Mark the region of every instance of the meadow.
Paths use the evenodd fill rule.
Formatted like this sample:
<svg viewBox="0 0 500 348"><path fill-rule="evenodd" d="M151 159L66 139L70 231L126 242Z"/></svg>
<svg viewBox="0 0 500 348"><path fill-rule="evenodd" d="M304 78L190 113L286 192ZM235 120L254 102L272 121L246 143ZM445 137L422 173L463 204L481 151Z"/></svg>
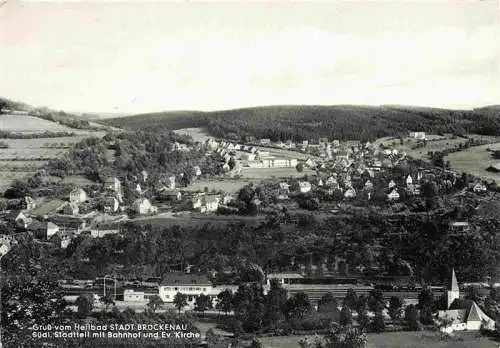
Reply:
<svg viewBox="0 0 500 348"><path fill-rule="evenodd" d="M8 131L18 133L40 133L45 131L60 132L73 132L73 129L59 124L58 123L32 116L22 115L14 115L4 114L0 116L0 130L4 131Z"/></svg>
<svg viewBox="0 0 500 348"><path fill-rule="evenodd" d="M73 145L90 136L102 137L106 133L74 130L50 121L28 116L17 116L7 117L8 122L4 121L5 114L0 117L0 126L7 125L7 129L0 128L0 129L10 131L23 133L25 131L37 133L47 131L72 131L75 135L66 137L46 138L18 139L1 139L9 147L0 149L0 193L3 193L15 179L22 179L32 175L46 164L50 160L64 155ZM21 120L28 123L15 124Z"/></svg>
<svg viewBox="0 0 500 348"><path fill-rule="evenodd" d="M443 150L454 148L460 144L463 144L467 139L459 137L455 137L451 134L441 135L431 135L433 134L427 136L428 139L426 147L415 148L418 141L413 138L403 138L403 145L398 138L390 137L381 138L374 142L377 146L381 144L387 147L396 149L400 152L406 152L408 156L419 159L429 161L428 152L445 151ZM479 141L490 143L495 143L500 141L500 137L471 134L469 137Z"/></svg>
<svg viewBox="0 0 500 348"><path fill-rule="evenodd" d="M500 184L500 173L495 173L485 170L492 164L500 162L492 158L490 152L486 149L500 149L500 143L491 144L473 147L465 150L453 153L445 157L445 160L450 162L451 169L461 172L466 172L483 179L493 180L498 184Z"/></svg>
<svg viewBox="0 0 500 348"><path fill-rule="evenodd" d="M437 333L423 331L425 332L387 332L379 334L371 333L367 334L368 343L367 348L497 348L499 344L485 337L481 337L476 333L460 333L452 338L443 338ZM264 337L259 339L265 348L299 348L298 342L303 336L287 336L285 337Z"/></svg>

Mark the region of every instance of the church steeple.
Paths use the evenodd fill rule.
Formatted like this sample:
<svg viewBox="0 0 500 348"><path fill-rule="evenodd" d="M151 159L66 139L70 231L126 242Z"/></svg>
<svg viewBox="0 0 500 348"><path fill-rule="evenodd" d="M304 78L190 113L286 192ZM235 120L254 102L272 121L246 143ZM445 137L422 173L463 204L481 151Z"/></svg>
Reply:
<svg viewBox="0 0 500 348"><path fill-rule="evenodd" d="M456 277L455 271L456 270L452 269L452 276L446 292L447 296L447 308L449 309L455 299L459 299L460 296L459 291L458 283Z"/></svg>
<svg viewBox="0 0 500 348"><path fill-rule="evenodd" d="M452 276L451 281L448 288L449 291L459 291L458 283L456 277L455 271L453 267L452 272Z"/></svg>

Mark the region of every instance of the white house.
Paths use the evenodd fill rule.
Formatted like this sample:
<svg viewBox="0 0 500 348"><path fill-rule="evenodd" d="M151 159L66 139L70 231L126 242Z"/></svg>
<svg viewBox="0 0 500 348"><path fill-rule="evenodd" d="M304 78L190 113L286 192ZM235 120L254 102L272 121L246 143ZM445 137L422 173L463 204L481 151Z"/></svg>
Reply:
<svg viewBox="0 0 500 348"><path fill-rule="evenodd" d="M352 198L356 197L356 191L352 187L350 188L349 189L345 191L344 196L346 198Z"/></svg>
<svg viewBox="0 0 500 348"><path fill-rule="evenodd" d="M176 179L175 175L171 175L173 176L169 176L167 180L167 185L169 189L175 189L176 185Z"/></svg>
<svg viewBox="0 0 500 348"><path fill-rule="evenodd" d="M124 302L143 302L147 301L145 292L137 291L136 291L132 289L125 289L123 294L124 298Z"/></svg>
<svg viewBox="0 0 500 348"><path fill-rule="evenodd" d="M35 208L36 206L35 200L31 197L29 196L25 196L24 198L25 208L26 210L30 210Z"/></svg>
<svg viewBox="0 0 500 348"><path fill-rule="evenodd" d="M141 171L142 181L145 182L146 182L148 177L148 175L147 171L143 170Z"/></svg>
<svg viewBox="0 0 500 348"><path fill-rule="evenodd" d="M369 180L367 180L364 185L364 188L367 190L373 190L374 187L372 182Z"/></svg>
<svg viewBox="0 0 500 348"><path fill-rule="evenodd" d="M328 186L334 186L338 185L338 181L337 180L334 176L330 176L330 178L329 176L325 182L325 185Z"/></svg>
<svg viewBox="0 0 500 348"><path fill-rule="evenodd" d="M406 185L409 186L413 185L413 180L411 176L412 175L408 175L406 179Z"/></svg>
<svg viewBox="0 0 500 348"><path fill-rule="evenodd" d="M110 190L115 192L119 192L121 189L121 183L119 179L115 177L107 177L104 183L105 189Z"/></svg>
<svg viewBox="0 0 500 348"><path fill-rule="evenodd" d="M219 292L215 293L213 289L214 288L212 284L206 276L202 275L175 273L167 273L160 284L159 289L159 296L164 302L171 303L173 302L176 294L180 293L187 296L188 307L194 305L196 298L201 294L213 297L217 296Z"/></svg>
<svg viewBox="0 0 500 348"><path fill-rule="evenodd" d="M103 211L106 213L112 213L117 212L119 207L119 203L117 199L114 197L105 197L102 204L103 206Z"/></svg>
<svg viewBox="0 0 500 348"><path fill-rule="evenodd" d="M54 235L59 232L60 228L55 224L51 222L48 222L46 226L46 238L48 239Z"/></svg>
<svg viewBox="0 0 500 348"><path fill-rule="evenodd" d="M414 139L421 140L425 140L426 138L426 133L424 132L411 132L410 135L410 137L413 137Z"/></svg>
<svg viewBox="0 0 500 348"><path fill-rule="evenodd" d="M66 215L77 215L79 212L79 206L75 203L67 203L63 208L62 212Z"/></svg>
<svg viewBox="0 0 500 348"><path fill-rule="evenodd" d="M201 169L199 166L194 166L193 169L195 176L200 176L202 174Z"/></svg>
<svg viewBox="0 0 500 348"><path fill-rule="evenodd" d="M175 189L170 189L166 187L163 187L163 188L159 190L159 195L162 199L167 200L179 200L183 197L182 196L181 192Z"/></svg>
<svg viewBox="0 0 500 348"><path fill-rule="evenodd" d="M87 195L85 191L83 189L79 188L76 188L72 190L69 195L69 201L72 203L76 204L85 202L87 199Z"/></svg>
<svg viewBox="0 0 500 348"><path fill-rule="evenodd" d="M399 192L398 194L397 189L395 189L391 191L387 196L389 201L395 201L399 199L400 197Z"/></svg>
<svg viewBox="0 0 500 348"><path fill-rule="evenodd" d="M310 192L312 187L310 183L306 181L302 181L300 182L299 183L299 190L301 193L305 193Z"/></svg>
<svg viewBox="0 0 500 348"><path fill-rule="evenodd" d="M466 330L475 331L480 330L483 325L485 329L489 329L491 330L495 328L495 322L484 313L479 307L475 301L462 299L460 297L460 292L454 269L452 272L452 277L446 292L447 310L439 310L435 321L440 328L440 331L450 333L454 331L459 331Z"/></svg>
<svg viewBox="0 0 500 348"><path fill-rule="evenodd" d="M487 189L485 185L481 183L478 183L473 186L473 191L476 193L483 193L487 191Z"/></svg>
<svg viewBox="0 0 500 348"><path fill-rule="evenodd" d="M12 237L7 235L0 235L0 258L2 257L10 251L12 242Z"/></svg>
<svg viewBox="0 0 500 348"><path fill-rule="evenodd" d="M193 209L198 211L202 213L214 212L218 210L220 200L220 196L218 195L200 195L202 196L197 196L195 197L191 200Z"/></svg>
<svg viewBox="0 0 500 348"><path fill-rule="evenodd" d="M29 217L28 217L22 212L20 212L15 219L15 222L17 226L22 228L26 228L31 224L33 220Z"/></svg>
<svg viewBox="0 0 500 348"><path fill-rule="evenodd" d="M281 272L279 273L270 273L266 275L266 282L269 287L271 285L271 281L276 280L280 285L284 286L283 285L291 284L290 281L292 279L301 279L305 277L299 273L287 272Z"/></svg>
<svg viewBox="0 0 500 348"><path fill-rule="evenodd" d="M309 158L305 161L305 163L308 167L312 168L316 166L316 163L313 159Z"/></svg>
<svg viewBox="0 0 500 348"><path fill-rule="evenodd" d="M137 213L141 215L147 214L156 213L157 209L156 207L152 205L150 201L146 198L139 198L134 201L132 205L132 209Z"/></svg>
<svg viewBox="0 0 500 348"><path fill-rule="evenodd" d="M396 186L396 182L395 184L394 180L391 180L388 185L389 190L390 189L395 187Z"/></svg>

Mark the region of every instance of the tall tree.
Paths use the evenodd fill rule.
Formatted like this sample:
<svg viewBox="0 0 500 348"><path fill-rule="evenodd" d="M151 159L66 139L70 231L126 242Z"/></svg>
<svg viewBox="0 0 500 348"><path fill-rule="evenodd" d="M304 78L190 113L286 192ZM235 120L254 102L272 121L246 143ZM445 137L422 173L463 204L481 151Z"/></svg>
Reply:
<svg viewBox="0 0 500 348"><path fill-rule="evenodd" d="M343 307L348 307L352 309L356 309L357 305L358 299L356 292L352 289L348 289L347 293L343 301Z"/></svg>
<svg viewBox="0 0 500 348"><path fill-rule="evenodd" d="M231 291L229 290L224 290L218 294L217 299L216 308L221 311L225 313L226 315L230 313L233 308L233 303L232 305L233 299L233 295Z"/></svg>
<svg viewBox="0 0 500 348"><path fill-rule="evenodd" d="M147 305L150 310L154 313L163 306L163 302L160 296L156 295L150 297Z"/></svg>
<svg viewBox="0 0 500 348"><path fill-rule="evenodd" d="M278 322L284 318L283 310L287 299L287 292L276 279L271 280L270 289L268 293L266 298L267 302L266 311L266 320L270 325L275 326Z"/></svg>
<svg viewBox="0 0 500 348"><path fill-rule="evenodd" d="M93 300L92 296L88 294L84 294L79 296L76 301L78 315L82 318L86 318L88 316L92 313L93 305Z"/></svg>
<svg viewBox="0 0 500 348"><path fill-rule="evenodd" d="M419 320L418 312L416 307L413 305L408 305L405 309L405 320L406 326L409 330L413 331L420 330L421 326Z"/></svg>
<svg viewBox="0 0 500 348"><path fill-rule="evenodd" d="M303 292L299 292L289 299L288 300L285 305L285 315L289 318L293 318L302 319L307 312L311 310L311 304L309 299L307 295Z"/></svg>
<svg viewBox="0 0 500 348"><path fill-rule="evenodd" d="M385 331L385 321L382 312L377 312L373 320L372 325L373 331L377 332L381 332Z"/></svg>
<svg viewBox="0 0 500 348"><path fill-rule="evenodd" d="M393 320L398 320L400 319L402 314L403 302L400 298L396 296L392 296L389 301L389 307L388 311L390 316Z"/></svg>
<svg viewBox="0 0 500 348"><path fill-rule="evenodd" d="M370 310L371 311L376 313L377 312L382 311L385 307L385 302L383 293L381 290L375 289L376 290L371 290L368 299L368 306Z"/></svg>
<svg viewBox="0 0 500 348"><path fill-rule="evenodd" d="M322 296L318 302L318 311L321 312L338 312L338 303L337 301L331 292L329 292Z"/></svg>
<svg viewBox="0 0 500 348"><path fill-rule="evenodd" d="M178 292L174 297L174 298L173 302L178 311L179 315L181 311L181 310L188 305L187 299L187 295L184 294L180 292Z"/></svg>
<svg viewBox="0 0 500 348"><path fill-rule="evenodd" d="M195 303L195 311L201 312L203 316L205 311L212 308L212 301L210 297L206 295L202 294L198 296L197 297Z"/></svg>
<svg viewBox="0 0 500 348"><path fill-rule="evenodd" d="M1 296L2 309L1 314L2 342L5 347L40 347L42 344L41 340L32 336L32 327L34 323L41 326L46 325L55 325L62 324L66 305L56 281L49 278L44 275L40 274L36 276L24 275L10 278L2 287ZM58 344L65 344L61 340Z"/></svg>
<svg viewBox="0 0 500 348"><path fill-rule="evenodd" d="M339 321L340 325L344 326L352 324L352 313L351 309L348 306L344 306L341 311L340 313L340 317Z"/></svg>

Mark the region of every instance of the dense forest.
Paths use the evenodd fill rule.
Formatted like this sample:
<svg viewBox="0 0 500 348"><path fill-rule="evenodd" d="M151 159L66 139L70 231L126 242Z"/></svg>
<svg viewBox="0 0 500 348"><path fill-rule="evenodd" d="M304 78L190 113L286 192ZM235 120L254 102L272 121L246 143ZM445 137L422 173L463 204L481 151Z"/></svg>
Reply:
<svg viewBox="0 0 500 348"><path fill-rule="evenodd" d="M112 126L143 130L176 129L190 127L205 127L212 135L223 138L242 139L246 137L268 138L275 141L315 139L322 137L344 140L372 140L379 137L404 135L411 131L422 131L432 133L448 133L461 134L474 133L486 135L500 135L500 114L495 107L470 110L454 110L397 106L271 106L211 112L170 112L151 114L145 114L105 120L101 122Z"/></svg>

